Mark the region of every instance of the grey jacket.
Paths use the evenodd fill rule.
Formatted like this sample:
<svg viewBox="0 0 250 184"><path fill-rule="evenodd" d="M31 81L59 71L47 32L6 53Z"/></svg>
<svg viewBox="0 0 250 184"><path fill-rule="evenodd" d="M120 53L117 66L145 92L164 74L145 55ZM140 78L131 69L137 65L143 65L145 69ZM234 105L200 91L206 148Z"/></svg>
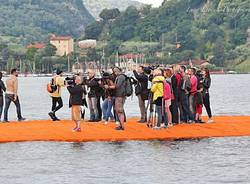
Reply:
<svg viewBox="0 0 250 184"><path fill-rule="evenodd" d="M124 75L123 74L119 74L121 75L117 76L115 83L115 90L116 88L115 92L116 90L115 96L118 97L123 97L127 96L125 94L126 90L125 92L126 88L125 90L126 86L126 82L125 84L126 79Z"/></svg>

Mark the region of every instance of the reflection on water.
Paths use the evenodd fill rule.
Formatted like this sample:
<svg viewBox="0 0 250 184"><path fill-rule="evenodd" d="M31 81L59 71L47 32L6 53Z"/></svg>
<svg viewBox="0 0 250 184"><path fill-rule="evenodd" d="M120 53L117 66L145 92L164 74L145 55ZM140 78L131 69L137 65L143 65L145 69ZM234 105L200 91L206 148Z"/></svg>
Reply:
<svg viewBox="0 0 250 184"><path fill-rule="evenodd" d="M250 107L249 103L250 99L249 91L250 75L212 75L211 99L211 103L213 114L218 115L250 115ZM46 91L46 85L50 79L48 78L19 78L19 90L20 98L22 106L22 110L25 117L29 119L48 119L48 113L51 107L51 100ZM132 98L128 98L126 102L126 111L127 115L132 116L139 116L139 111L138 104L136 95ZM63 90L63 95L64 107L58 112L58 116L63 119L69 119L70 115L68 105L68 92L65 90ZM10 119L16 119L16 115L14 105L12 105L10 111Z"/></svg>
<svg viewBox="0 0 250 184"><path fill-rule="evenodd" d="M18 183L22 184L31 183L41 184L82 183L100 183L105 184L130 183L134 184L169 183L179 184L196 183L250 183L249 173L250 173L249 147L250 139L246 138L227 138L209 139L193 140L189 141L185 140L170 142L154 141L146 142L142 141L120 142L73 143L50 143L46 142L16 143L0 144L0 150L2 157L0 157L0 184Z"/></svg>

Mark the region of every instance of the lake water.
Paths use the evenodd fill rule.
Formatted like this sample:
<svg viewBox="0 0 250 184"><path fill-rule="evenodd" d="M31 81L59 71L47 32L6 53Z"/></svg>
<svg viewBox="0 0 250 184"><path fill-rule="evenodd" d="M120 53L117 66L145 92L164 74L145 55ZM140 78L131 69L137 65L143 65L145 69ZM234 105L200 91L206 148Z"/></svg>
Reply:
<svg viewBox="0 0 250 184"><path fill-rule="evenodd" d="M212 111L214 115L250 115L250 104L249 106L250 98L250 75L213 75L212 78L212 84L210 92L211 94L211 101ZM19 94L22 108L23 116L29 119L48 119L48 113L51 108L51 99L48 95L46 91L46 85L51 78L19 78ZM136 96L132 97L128 98L126 102L126 112L128 116L139 116L139 110ZM62 94L64 103L64 107L56 114L62 119L70 119L70 110L68 107L68 93L66 89L64 89ZM15 108L13 103L10 108L9 119L14 121L16 118Z"/></svg>
<svg viewBox="0 0 250 184"><path fill-rule="evenodd" d="M103 184L152 184L188 184L241 183L250 184L250 161L249 157L250 147L250 137L240 137L238 138L217 138L196 140L174 141L170 142L166 141L162 141L139 142L135 141L115 143L111 142L83 143L32 142L22 143L12 143L0 144L0 184L10 184L14 183L23 184L74 184L83 183L94 184L98 183ZM212 77L211 98L212 111L214 115L250 115L250 89L249 85L250 81L250 75L217 75ZM31 119L48 119L47 113L50 109L50 99L46 92L46 84L50 78L19 78L20 98L24 117ZM129 116L138 116L137 100L135 96L133 100L127 99L126 111ZM68 107L68 94L64 89L63 96L65 104L64 108L57 115L63 119L68 119L70 115ZM10 120L15 120L15 109L13 105L10 110Z"/></svg>

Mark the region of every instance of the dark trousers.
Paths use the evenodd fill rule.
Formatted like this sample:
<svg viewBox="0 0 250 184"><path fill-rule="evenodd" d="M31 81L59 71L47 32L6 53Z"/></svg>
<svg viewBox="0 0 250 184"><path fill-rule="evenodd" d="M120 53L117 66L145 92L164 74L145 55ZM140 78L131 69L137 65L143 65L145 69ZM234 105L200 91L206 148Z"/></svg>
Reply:
<svg viewBox="0 0 250 184"><path fill-rule="evenodd" d="M4 102L3 98L4 98L2 94L0 97L0 118L1 120L3 108Z"/></svg>
<svg viewBox="0 0 250 184"><path fill-rule="evenodd" d="M172 100L171 103L170 110L172 114L172 123L177 124L179 123L179 119L178 104L178 100L176 99Z"/></svg>
<svg viewBox="0 0 250 184"><path fill-rule="evenodd" d="M52 97L52 112L54 113L63 107L63 102L61 97Z"/></svg>
<svg viewBox="0 0 250 184"><path fill-rule="evenodd" d="M189 98L187 94L186 95L184 91L182 94L181 92L180 99L180 110L181 108L180 112L181 110L180 120L183 122L189 122L187 121L191 119L190 115L189 104Z"/></svg>
<svg viewBox="0 0 250 184"><path fill-rule="evenodd" d="M14 103L16 107L17 117L19 119L23 118L22 117L21 112L21 108L18 96L17 97L15 101L14 100L14 95L6 94L5 97L5 103L4 116L4 120L7 121L8 121L8 113L9 107L12 101Z"/></svg>
<svg viewBox="0 0 250 184"><path fill-rule="evenodd" d="M97 118L101 120L102 118L102 114L101 101L101 97L98 97L97 100L97 107L99 118Z"/></svg>
<svg viewBox="0 0 250 184"><path fill-rule="evenodd" d="M205 93L203 97L203 102L207 112L209 118L212 118L212 116L210 104L210 97L209 93Z"/></svg>

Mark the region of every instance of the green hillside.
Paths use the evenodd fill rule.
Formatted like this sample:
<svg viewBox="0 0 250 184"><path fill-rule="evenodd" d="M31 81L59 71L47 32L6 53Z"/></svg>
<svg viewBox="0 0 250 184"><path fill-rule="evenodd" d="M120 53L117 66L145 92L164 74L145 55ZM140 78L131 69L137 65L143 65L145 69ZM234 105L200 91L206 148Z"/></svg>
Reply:
<svg viewBox="0 0 250 184"><path fill-rule="evenodd" d="M33 41L43 41L48 38L48 35L52 33L60 35L72 35L77 37L82 35L87 24L94 20L88 11L82 3L82 0L52 0L0 0L0 42L15 43L25 45Z"/></svg>
<svg viewBox="0 0 250 184"><path fill-rule="evenodd" d="M148 60L169 63L175 63L182 60L195 59L207 59L212 63L220 67L231 67L241 63L250 58L250 52L247 43L247 29L250 28L250 0L166 0L161 7L157 8L144 7L141 11L133 7L129 7L123 12L119 14L107 11L103 13L102 20L95 22L86 28L85 35L86 38L95 38L102 42L106 43L106 54L111 56L118 52L123 53L133 52L138 53L142 52L147 55ZM148 42L159 43L154 46L140 48ZM176 49L176 43L180 43L181 47Z"/></svg>

